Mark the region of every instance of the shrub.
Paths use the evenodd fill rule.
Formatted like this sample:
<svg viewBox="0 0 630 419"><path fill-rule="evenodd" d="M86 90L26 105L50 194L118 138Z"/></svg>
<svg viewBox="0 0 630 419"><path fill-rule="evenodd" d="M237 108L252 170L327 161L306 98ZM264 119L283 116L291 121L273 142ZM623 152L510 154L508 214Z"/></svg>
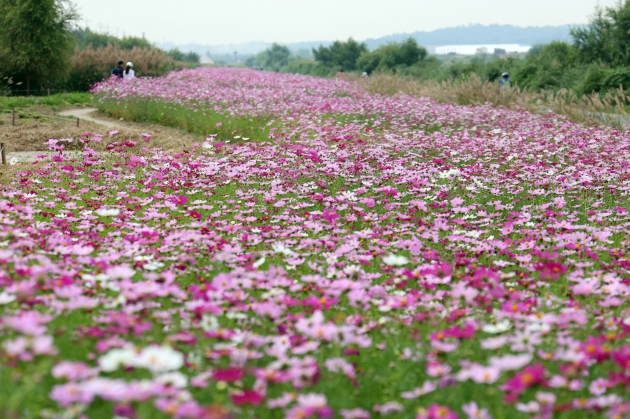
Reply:
<svg viewBox="0 0 630 419"><path fill-rule="evenodd" d="M278 70L284 67L288 64L291 53L288 47L273 43L271 47L259 53L254 60L254 65L270 70Z"/></svg>
<svg viewBox="0 0 630 419"><path fill-rule="evenodd" d="M406 94L431 98L441 102L453 102L463 105L491 104L507 108L526 109L533 112L546 112L550 109L559 114L563 114L576 121L591 123L617 123L614 118L607 118L606 114L628 115L624 108L630 99L623 91L609 91L604 94L579 95L572 91L565 89L557 91L534 91L522 90L517 86L511 89L500 90L497 85L481 78L475 74L458 80L451 80L440 82L432 80L416 80L391 74L377 74L371 77L358 79L358 83L368 92L389 95Z"/></svg>
<svg viewBox="0 0 630 419"><path fill-rule="evenodd" d="M94 48L90 46L83 50L76 49L72 61L70 75L63 85L65 89L72 91L88 91L92 84L107 78L118 60L133 61L136 76L143 77L152 77L161 76L173 70L181 69L182 65L176 62L160 49L148 49L134 48L130 50L124 50L119 46L108 45L102 48Z"/></svg>
<svg viewBox="0 0 630 419"><path fill-rule="evenodd" d="M166 52L167 55L174 60L177 61L189 63L199 63L201 56L193 51L186 53L182 51L177 48L174 48Z"/></svg>
<svg viewBox="0 0 630 419"><path fill-rule="evenodd" d="M401 67L409 67L425 59L428 53L424 47L419 46L414 38L410 37L402 43L391 43L381 46L372 52L363 52L357 62L358 69L366 72L371 73L375 70L394 70Z"/></svg>
<svg viewBox="0 0 630 419"><path fill-rule="evenodd" d="M286 73L297 74L310 75L314 76L325 77L332 76L335 72L331 69L323 65L312 60L306 59L295 59L290 61L288 65L282 68L282 72Z"/></svg>
<svg viewBox="0 0 630 419"><path fill-rule="evenodd" d="M313 54L316 61L321 63L326 66L337 69L341 69L347 71L353 71L357 69L357 61L362 53L369 51L365 43L359 43L350 37L347 42L336 41L328 47L321 45L318 49L313 48Z"/></svg>

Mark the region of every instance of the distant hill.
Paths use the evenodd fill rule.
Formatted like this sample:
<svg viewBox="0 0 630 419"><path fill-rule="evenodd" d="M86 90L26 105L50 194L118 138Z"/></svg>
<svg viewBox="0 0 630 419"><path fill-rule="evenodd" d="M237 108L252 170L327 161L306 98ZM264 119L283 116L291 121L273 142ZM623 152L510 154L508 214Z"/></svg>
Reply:
<svg viewBox="0 0 630 419"><path fill-rule="evenodd" d="M440 29L432 31L419 31L409 34L396 34L365 41L369 48L373 49L388 42L398 42L411 36L417 40L420 45L431 46L456 45L495 44L512 44L531 45L548 43L555 40L566 41L572 40L569 32L572 25L533 27L519 27L511 25L484 25L476 24L472 25Z"/></svg>
<svg viewBox="0 0 630 419"><path fill-rule="evenodd" d="M412 33L393 34L378 38L363 40L371 50L389 42L397 42L412 36L422 45L429 47L448 45L503 44L512 44L531 45L548 43L555 40L567 41L571 40L569 32L572 25L533 27L521 27L510 25L487 25L476 24L472 25L440 29L432 31L419 31ZM165 49L177 47L184 51L194 51L200 54L208 52L213 56L221 56L232 57L236 50L241 57L258 53L269 47L272 43L262 42L250 42L239 44L217 45L190 44L178 45L171 43L156 43L158 47ZM320 45L329 46L331 41L311 41L286 44L292 51L309 50ZM428 48L432 53L433 48Z"/></svg>

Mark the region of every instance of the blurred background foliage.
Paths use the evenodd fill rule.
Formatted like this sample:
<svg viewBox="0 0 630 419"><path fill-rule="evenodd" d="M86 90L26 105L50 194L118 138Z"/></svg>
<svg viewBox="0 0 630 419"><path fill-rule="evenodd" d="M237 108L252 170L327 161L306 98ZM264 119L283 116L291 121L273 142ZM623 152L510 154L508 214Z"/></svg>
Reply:
<svg viewBox="0 0 630 419"><path fill-rule="evenodd" d="M467 80L473 75L486 82L497 82L503 72L509 72L514 85L522 90L555 92L566 90L579 95L595 93L603 95L630 87L630 0L622 0L614 7L597 7L588 25L572 28L570 42L557 41L532 47L528 54L519 56L480 54L472 56L433 56L413 38L387 44L370 51L365 43L349 39L309 50L292 51L287 47L276 43L258 54L236 64L261 70L329 77L341 72L372 75L377 74L392 74L422 82L456 82ZM200 54L172 49L164 52L143 37L124 36L120 38L107 33L97 33L88 28L79 28L75 25L79 15L70 0L0 0L0 95L40 95L58 91L87 91L90 85L107 77L118 60L133 61L137 76L160 76L173 70L200 65Z"/></svg>

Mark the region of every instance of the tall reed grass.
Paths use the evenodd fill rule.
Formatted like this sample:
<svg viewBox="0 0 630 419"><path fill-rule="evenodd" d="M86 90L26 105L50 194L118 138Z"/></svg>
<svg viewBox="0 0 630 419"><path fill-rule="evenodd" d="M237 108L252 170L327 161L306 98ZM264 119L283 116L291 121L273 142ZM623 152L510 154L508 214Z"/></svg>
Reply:
<svg viewBox="0 0 630 419"><path fill-rule="evenodd" d="M159 49L134 48L130 50L123 50L117 45L110 45L106 47L94 48L91 45L82 50L76 49L72 58L72 67L66 85L67 90L74 91L88 91L91 84L98 82L109 76L112 69L116 66L116 61L133 62L136 76L145 76L154 77L161 76L169 72L183 68L182 64L175 61Z"/></svg>
<svg viewBox="0 0 630 419"><path fill-rule="evenodd" d="M531 91L517 87L499 89L498 84L482 80L478 75L472 75L460 81L449 80L441 82L426 80L419 80L388 73L382 73L363 78L353 74L345 76L346 80L355 81L369 92L386 95L407 94L431 98L440 102L452 102L464 105L484 104L489 103L498 106L509 108L517 107L534 112L545 112L552 111L566 116L573 121L596 124L606 124L618 126L630 123L626 107L630 102L630 96L621 89L601 96L597 94L583 95L564 89L555 92L549 91Z"/></svg>

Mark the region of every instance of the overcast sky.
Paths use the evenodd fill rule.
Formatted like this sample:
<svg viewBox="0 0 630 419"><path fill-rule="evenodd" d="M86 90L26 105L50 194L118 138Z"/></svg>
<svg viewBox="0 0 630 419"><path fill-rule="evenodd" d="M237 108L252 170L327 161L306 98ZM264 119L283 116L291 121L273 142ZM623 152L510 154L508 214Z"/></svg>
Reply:
<svg viewBox="0 0 630 419"><path fill-rule="evenodd" d="M608 6L616 4L617 0L241 0L74 0L83 16L82 27L87 23L93 29L109 30L113 35L145 35L152 42L170 41L177 44L194 43L213 45L259 41L287 43L307 41L346 39L351 36L358 40L421 30L425 31L474 23L487 24L511 24L519 26L538 26L586 23L597 5Z"/></svg>

